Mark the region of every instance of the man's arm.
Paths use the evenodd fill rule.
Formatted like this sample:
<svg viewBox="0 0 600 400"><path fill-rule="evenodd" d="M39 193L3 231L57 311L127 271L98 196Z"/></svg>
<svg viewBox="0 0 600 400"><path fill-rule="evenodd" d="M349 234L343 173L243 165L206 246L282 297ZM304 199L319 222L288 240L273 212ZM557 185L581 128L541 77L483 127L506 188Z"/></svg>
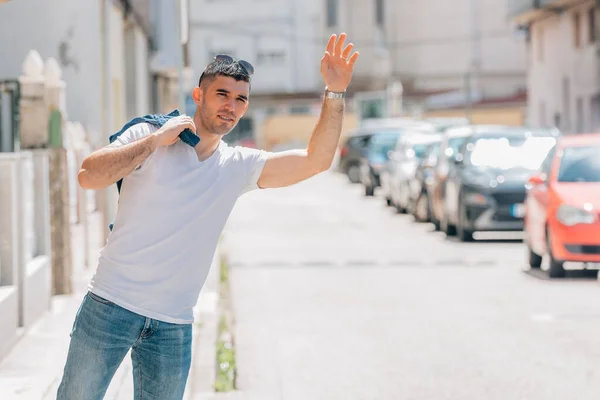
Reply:
<svg viewBox="0 0 600 400"><path fill-rule="evenodd" d="M326 96L322 108L319 121L316 125L309 142L308 148L303 151L287 151L273 154L266 161L257 184L261 188L273 188L287 186L302 181L328 169L331 165L338 145L341 132L344 110L344 99L331 99ZM332 92L345 92L351 80L354 65L359 55L357 51L350 57L353 47L351 43L344 47L346 34L342 33L336 43L336 35L331 36L327 45L327 49L321 61L321 74L328 89Z"/></svg>
<svg viewBox="0 0 600 400"><path fill-rule="evenodd" d="M288 186L300 182L328 169L333 161L341 133L344 110L344 101L340 99L333 99L325 98L319 120L315 127L306 150L293 150L274 153L266 162L258 182L259 188L271 188Z"/></svg>
<svg viewBox="0 0 600 400"><path fill-rule="evenodd" d="M129 174L155 151L158 146L158 137L152 134L132 143L117 147L109 145L94 152L85 158L78 174L78 181L82 188L95 190L102 189L116 182Z"/></svg>
<svg viewBox="0 0 600 400"><path fill-rule="evenodd" d="M78 180L81 188L95 190L102 189L120 180L129 174L155 151L158 147L171 145L177 141L180 133L187 128L195 132L195 126L190 116L179 116L170 120L157 131L136 141L121 146L109 145L94 152L85 158L78 174Z"/></svg>

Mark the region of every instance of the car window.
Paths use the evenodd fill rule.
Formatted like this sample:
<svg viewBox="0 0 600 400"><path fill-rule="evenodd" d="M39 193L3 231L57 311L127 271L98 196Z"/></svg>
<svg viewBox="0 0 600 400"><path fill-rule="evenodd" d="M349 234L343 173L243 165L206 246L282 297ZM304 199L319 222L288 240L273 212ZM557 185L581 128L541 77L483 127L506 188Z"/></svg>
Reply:
<svg viewBox="0 0 600 400"><path fill-rule="evenodd" d="M515 169L524 169L530 171L535 171L539 170L549 151L555 144L556 140L552 137L545 137L518 135L512 135L504 137L484 137L468 143L465 148L465 162L470 165L478 167L504 170Z"/></svg>
<svg viewBox="0 0 600 400"><path fill-rule="evenodd" d="M550 175L552 166L553 164L554 157L556 153L556 146L553 146L546 157L541 166L540 171L548 176Z"/></svg>
<svg viewBox="0 0 600 400"><path fill-rule="evenodd" d="M569 147L564 149L559 168L558 179L559 182L600 182L600 157L597 156L600 154L600 146L591 146L589 147Z"/></svg>

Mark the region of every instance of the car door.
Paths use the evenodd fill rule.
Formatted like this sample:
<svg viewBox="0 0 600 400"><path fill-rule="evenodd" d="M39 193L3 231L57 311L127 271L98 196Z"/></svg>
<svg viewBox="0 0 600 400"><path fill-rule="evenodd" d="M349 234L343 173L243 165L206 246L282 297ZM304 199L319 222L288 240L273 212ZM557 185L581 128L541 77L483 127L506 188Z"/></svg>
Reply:
<svg viewBox="0 0 600 400"><path fill-rule="evenodd" d="M448 171L445 195L445 212L448 212L448 221L452 224L456 224L458 219L457 217L458 213L459 193L460 191L463 154L463 147L466 140L464 139L458 143L461 143L455 147L453 155L448 160Z"/></svg>
<svg viewBox="0 0 600 400"><path fill-rule="evenodd" d="M527 237L530 245L536 254L543 254L545 251L545 229L547 216L547 212L549 200L549 185L551 170L554 160L556 152L556 146L549 151L546 158L542 164L539 171L539 175L544 179L543 183L535 185L528 184L526 203L526 225Z"/></svg>

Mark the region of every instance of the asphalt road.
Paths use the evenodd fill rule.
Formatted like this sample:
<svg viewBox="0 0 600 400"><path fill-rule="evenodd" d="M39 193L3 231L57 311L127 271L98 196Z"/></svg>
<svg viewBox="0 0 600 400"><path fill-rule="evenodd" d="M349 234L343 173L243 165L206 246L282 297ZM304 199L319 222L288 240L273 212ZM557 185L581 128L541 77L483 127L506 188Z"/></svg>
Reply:
<svg viewBox="0 0 600 400"><path fill-rule="evenodd" d="M574 273L570 279L548 280L543 273L531 273L526 269L524 244L513 236L499 240L496 236L472 243L461 243L447 239L430 225L413 223L412 217L396 214L380 197L364 198L361 187L332 171L290 188L252 192L241 198L225 229L224 240L231 267L239 398L300 400L409 399L427 400L454 399L541 399L597 399L600 392L600 285L594 276Z"/></svg>

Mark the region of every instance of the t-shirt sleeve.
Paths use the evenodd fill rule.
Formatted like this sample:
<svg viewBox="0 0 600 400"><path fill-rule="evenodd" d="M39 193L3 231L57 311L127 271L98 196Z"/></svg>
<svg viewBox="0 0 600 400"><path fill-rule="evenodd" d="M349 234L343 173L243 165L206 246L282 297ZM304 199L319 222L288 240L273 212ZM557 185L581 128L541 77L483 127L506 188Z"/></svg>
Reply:
<svg viewBox="0 0 600 400"><path fill-rule="evenodd" d="M113 141L109 146L118 147L126 145L134 142L148 136L158 129L152 125L148 123L139 123L132 126L126 130ZM140 165L136 166L135 170L140 169L149 159L145 159Z"/></svg>
<svg viewBox="0 0 600 400"><path fill-rule="evenodd" d="M245 179L241 194L240 195L259 188L258 182L266 162L272 153L263 150L238 146L236 149L240 156L245 175Z"/></svg>
<svg viewBox="0 0 600 400"><path fill-rule="evenodd" d="M114 140L111 144L111 146L119 147L136 141L148 136L153 133L157 129L149 123L139 123L132 126L126 130Z"/></svg>

